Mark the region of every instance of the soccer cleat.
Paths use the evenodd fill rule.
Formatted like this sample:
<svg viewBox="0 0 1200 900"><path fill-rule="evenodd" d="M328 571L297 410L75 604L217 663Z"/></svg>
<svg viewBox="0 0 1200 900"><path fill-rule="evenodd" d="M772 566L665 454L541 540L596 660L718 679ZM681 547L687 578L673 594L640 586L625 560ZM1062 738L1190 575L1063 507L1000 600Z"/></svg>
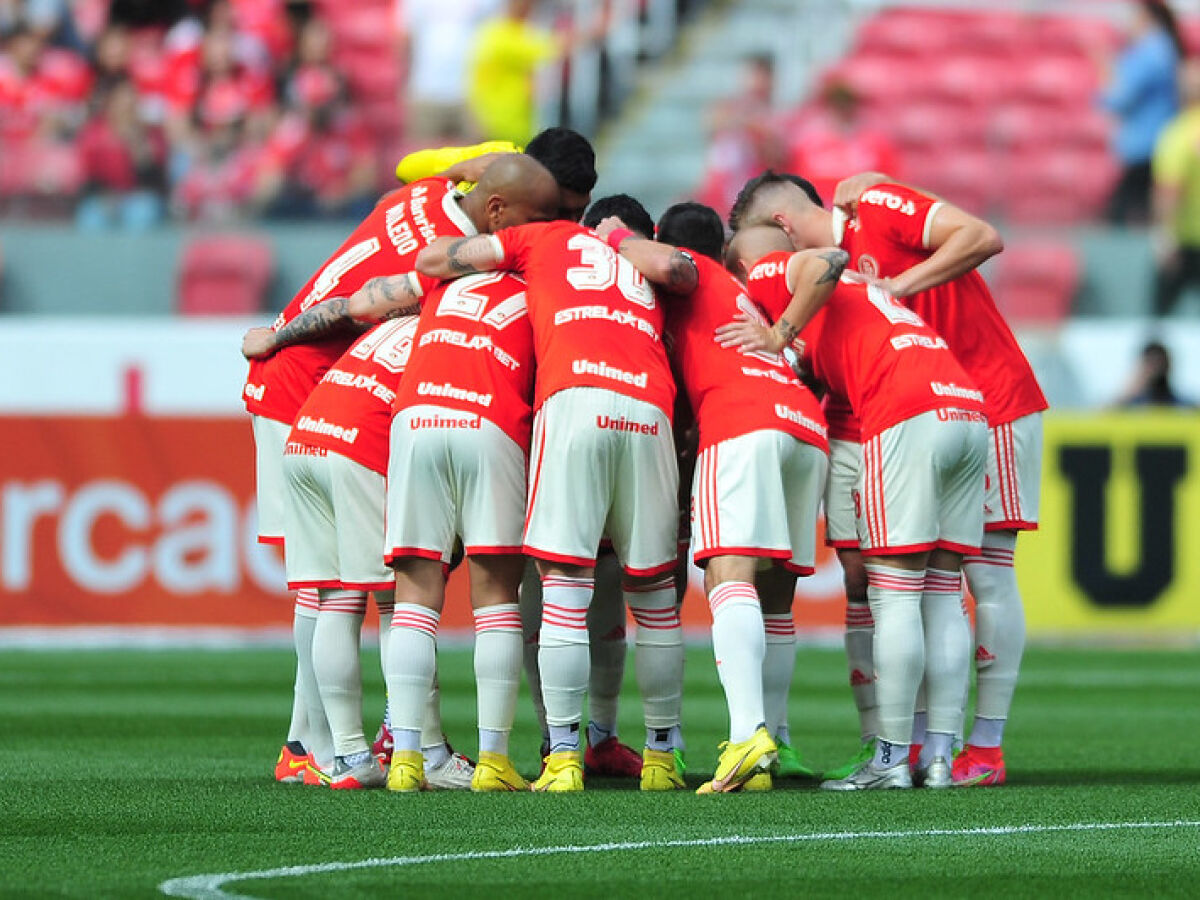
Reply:
<svg viewBox="0 0 1200 900"><path fill-rule="evenodd" d="M772 769L774 776L782 778L817 778L816 772L804 763L797 750L785 742L777 740L778 757L775 765Z"/></svg>
<svg viewBox="0 0 1200 900"><path fill-rule="evenodd" d="M588 745L584 755L584 770L586 776L635 778L642 774L643 759L634 749L619 742L618 738L614 735L601 741L594 746Z"/></svg>
<svg viewBox="0 0 1200 900"><path fill-rule="evenodd" d="M385 785L390 792L410 793L428 789L425 777L423 755L418 751L394 751L391 760Z"/></svg>
<svg viewBox="0 0 1200 900"><path fill-rule="evenodd" d="M394 746L392 734L387 727L386 723L381 723L374 741L371 748L372 752L381 765L385 768L389 765Z"/></svg>
<svg viewBox="0 0 1200 900"><path fill-rule="evenodd" d="M874 737L864 740L852 759L840 766L825 771L824 775L827 780L839 780L847 777L856 770L864 763L873 759L874 751Z"/></svg>
<svg viewBox="0 0 1200 900"><path fill-rule="evenodd" d="M285 783L304 783L304 775L311 761L311 757L299 741L290 741L282 747L276 762L274 774L276 782Z"/></svg>
<svg viewBox="0 0 1200 900"><path fill-rule="evenodd" d="M529 784L515 769L507 756L490 752L481 752L471 780L470 789L474 792L501 792L524 791L529 790Z"/></svg>
<svg viewBox="0 0 1200 900"><path fill-rule="evenodd" d="M568 750L549 753L545 758L542 774L530 785L530 790L537 792L578 792L584 790L583 766L579 750Z"/></svg>
<svg viewBox="0 0 1200 900"><path fill-rule="evenodd" d="M953 785L951 767L944 757L935 757L928 766L912 768L912 780L914 785L933 789L948 788Z"/></svg>
<svg viewBox="0 0 1200 900"><path fill-rule="evenodd" d="M311 761L304 771L302 783L307 786L328 786L330 782L330 776L315 763L315 761Z"/></svg>
<svg viewBox="0 0 1200 900"><path fill-rule="evenodd" d="M741 790L744 792L763 792L773 790L773 782L772 775L768 772L759 772L746 781L743 785Z"/></svg>
<svg viewBox="0 0 1200 900"><path fill-rule="evenodd" d="M768 771L778 757L777 746L765 728L760 726L750 738L736 743L725 742L721 744L721 753L713 779L702 786L696 793L723 793L737 791L755 774Z"/></svg>
<svg viewBox="0 0 1200 900"><path fill-rule="evenodd" d="M962 787L975 786L999 786L1004 784L1006 779L1006 769L1002 751L1000 747L990 748L980 747L968 744L954 760L952 768L952 779L954 786Z"/></svg>
<svg viewBox="0 0 1200 900"><path fill-rule="evenodd" d="M661 751L645 748L640 768L640 791L667 791L684 789L686 785L683 778L683 772L678 766L675 751Z"/></svg>
<svg viewBox="0 0 1200 900"><path fill-rule="evenodd" d="M845 778L825 780L821 784L821 789L837 791L878 790L887 789L908 789L913 786L910 768L906 760L884 769L877 769L871 760L867 760Z"/></svg>
<svg viewBox="0 0 1200 900"><path fill-rule="evenodd" d="M439 766L426 768L425 777L429 788L435 790L467 790L471 788L475 768L475 764L467 757L454 751L447 745L450 754Z"/></svg>
<svg viewBox="0 0 1200 900"><path fill-rule="evenodd" d="M329 774L329 788L336 790L377 789L385 787L387 780L387 776L377 760L373 757L356 766L349 766L342 757L336 758L333 768Z"/></svg>

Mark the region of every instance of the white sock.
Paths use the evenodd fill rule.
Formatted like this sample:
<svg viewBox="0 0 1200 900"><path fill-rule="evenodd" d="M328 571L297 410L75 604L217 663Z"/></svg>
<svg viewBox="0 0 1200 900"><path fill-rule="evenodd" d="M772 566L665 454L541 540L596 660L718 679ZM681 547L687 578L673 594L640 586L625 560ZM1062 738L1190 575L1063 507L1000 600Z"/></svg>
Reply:
<svg viewBox="0 0 1200 900"><path fill-rule="evenodd" d="M300 649L302 645L311 648L311 637L319 607L319 603L316 589L300 589L295 596L293 618L293 644L297 657L297 666L293 687L293 704L287 739L288 742L300 742L308 751L308 710L307 699L302 689L299 667Z"/></svg>
<svg viewBox="0 0 1200 900"><path fill-rule="evenodd" d="M588 611L588 625L590 648L590 669L588 695L589 743L594 743L590 736L593 728L606 737L617 734L618 703L624 675L627 654L626 631L626 607L618 584L612 584L609 578L597 581L596 593Z"/></svg>
<svg viewBox="0 0 1200 900"><path fill-rule="evenodd" d="M440 619L438 612L418 604L396 603L388 652L387 685L394 743L397 750L415 750L420 748L421 735L436 669L436 637Z"/></svg>
<svg viewBox="0 0 1200 900"><path fill-rule="evenodd" d="M386 680L386 670L387 650L391 632L391 622L394 612L394 600L392 596L381 592L376 592L374 596L379 618L379 635L380 671Z"/></svg>
<svg viewBox="0 0 1200 900"><path fill-rule="evenodd" d="M590 657L587 627L587 612L594 590L594 579L581 577L549 576L542 580L543 609L538 660L542 686L542 693L553 750L577 750L579 746L579 725L582 718L582 707L589 679Z"/></svg>
<svg viewBox="0 0 1200 900"><path fill-rule="evenodd" d="M681 621L679 617L673 575L666 575L659 581L624 591L625 600L637 626L635 642L635 665L637 680L643 704L645 728L656 732L678 728L681 722L684 656Z"/></svg>
<svg viewBox="0 0 1200 900"><path fill-rule="evenodd" d="M925 571L913 572L869 562L865 565L868 581L868 596L875 624L874 655L876 674L876 693L879 712L879 739L894 745L907 745L912 741L913 717L917 692L924 673L924 637L920 610Z"/></svg>
<svg viewBox="0 0 1200 900"><path fill-rule="evenodd" d="M719 678L725 693L730 720L730 742L747 740L766 719L763 690L766 638L760 602L754 586L747 582L722 582L711 590L708 597L713 619L712 630L713 647Z"/></svg>
<svg viewBox="0 0 1200 900"><path fill-rule="evenodd" d="M1013 565L1016 537L1012 532L987 532L984 537L981 556L965 559L964 571L976 604L976 620L975 653L977 694L975 708L976 719L1007 720L1017 680L1025 641L1025 617ZM999 737L981 732L979 738L997 741L989 744L977 743L974 727L969 743L979 746L1000 746Z"/></svg>
<svg viewBox="0 0 1200 900"><path fill-rule="evenodd" d="M362 676L360 654L361 629L367 603L366 592L323 589L319 591L321 607L313 637L313 663L322 703L330 729L336 756L344 757L370 750L364 734L362 714Z"/></svg>
<svg viewBox="0 0 1200 900"><path fill-rule="evenodd" d="M764 712L767 729L778 741L790 744L790 732L788 716L788 699L794 671L796 648L795 627L791 611L779 614L763 614L765 634L765 652L762 671Z"/></svg>
<svg viewBox="0 0 1200 900"><path fill-rule="evenodd" d="M929 568L926 572L925 586L922 598L922 617L926 647L925 686L928 732L953 736L959 733L963 724L965 691L970 675L971 643L969 623L963 609L961 573ZM935 750L922 750L921 764L925 765L936 756L948 756Z"/></svg>
<svg viewBox="0 0 1200 900"><path fill-rule="evenodd" d="M927 730L928 712L923 708L917 708L913 715L913 721L911 743L919 745L923 744ZM921 686L918 690L918 698L916 702L918 706L923 707L925 702L924 699L924 681L922 681Z"/></svg>
<svg viewBox="0 0 1200 900"><path fill-rule="evenodd" d="M444 747L446 741L440 713L440 688L435 666L432 682L427 696L421 732L421 745L423 750L438 747Z"/></svg>
<svg viewBox="0 0 1200 900"><path fill-rule="evenodd" d="M983 748L993 748L1002 746L1004 730L1006 719L992 719L976 716L973 725L970 743L975 746Z"/></svg>
<svg viewBox="0 0 1200 900"><path fill-rule="evenodd" d="M878 717L873 650L875 625L868 602L864 599L861 603L856 600L847 600L844 639L850 682L855 704L859 714L861 738L865 741L871 739L878 733Z"/></svg>
<svg viewBox="0 0 1200 900"><path fill-rule="evenodd" d="M522 657L522 632L518 603L504 603L475 610L475 642L474 665L477 690L477 716L481 750L508 755L508 737L512 729L520 680Z"/></svg>
<svg viewBox="0 0 1200 900"><path fill-rule="evenodd" d="M951 762L953 758L953 746L955 734L929 730L926 734L919 757L918 765L927 768L936 758L940 757L947 762Z"/></svg>
<svg viewBox="0 0 1200 900"><path fill-rule="evenodd" d="M327 769L333 764L334 754L333 739L326 716L314 667L312 649L317 623L317 615L307 615L311 610L305 606L305 614L300 614L300 599L298 593L297 613L294 623L296 629L294 633L298 663L297 672L297 687L303 698L306 706L307 729L304 744L319 768Z"/></svg>

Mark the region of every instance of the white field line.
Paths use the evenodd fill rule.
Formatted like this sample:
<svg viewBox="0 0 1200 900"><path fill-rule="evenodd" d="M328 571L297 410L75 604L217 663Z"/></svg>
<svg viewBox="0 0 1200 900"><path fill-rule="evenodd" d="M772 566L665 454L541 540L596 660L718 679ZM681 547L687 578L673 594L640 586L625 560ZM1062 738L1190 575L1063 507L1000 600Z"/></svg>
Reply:
<svg viewBox="0 0 1200 900"><path fill-rule="evenodd" d="M1155 822L1108 822L1043 825L1032 824L958 829L933 829L894 831L859 831L757 836L735 835L661 841L618 842L586 845L562 845L542 847L516 847L511 849L368 859L351 862L334 862L292 866L256 871L194 875L170 879L160 884L159 889L164 895L201 900L255 900L251 895L225 892L222 887L232 882L302 876L365 869L569 854L610 853L650 849L695 848L856 840L1020 835L1056 833L1188 828L1200 828L1200 821L1175 820Z"/></svg>

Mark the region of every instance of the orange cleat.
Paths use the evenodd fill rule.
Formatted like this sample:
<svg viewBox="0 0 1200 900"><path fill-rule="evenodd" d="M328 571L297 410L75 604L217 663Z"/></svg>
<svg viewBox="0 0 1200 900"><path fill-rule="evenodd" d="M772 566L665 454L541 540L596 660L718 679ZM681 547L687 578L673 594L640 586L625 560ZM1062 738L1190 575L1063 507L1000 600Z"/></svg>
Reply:
<svg viewBox="0 0 1200 900"><path fill-rule="evenodd" d="M1004 784L1006 779L1006 769L1001 747L988 748L969 745L954 759L952 770L952 779L955 787L979 786L999 786Z"/></svg>
<svg viewBox="0 0 1200 900"><path fill-rule="evenodd" d="M301 744L297 740L285 744L281 749L275 767L275 781L282 783L303 783L306 770L311 762L311 757Z"/></svg>

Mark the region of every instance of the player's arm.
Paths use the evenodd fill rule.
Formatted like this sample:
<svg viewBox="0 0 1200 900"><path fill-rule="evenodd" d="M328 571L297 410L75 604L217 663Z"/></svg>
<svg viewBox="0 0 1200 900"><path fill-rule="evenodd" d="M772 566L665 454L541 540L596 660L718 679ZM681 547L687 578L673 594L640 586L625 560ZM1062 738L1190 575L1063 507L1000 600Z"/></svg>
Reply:
<svg viewBox="0 0 1200 900"><path fill-rule="evenodd" d="M876 171L868 171L849 176L839 181L835 187L831 203L831 207L843 209L852 218L856 215L859 198L863 192L880 183L895 183L893 179L884 173Z"/></svg>
<svg viewBox="0 0 1200 900"><path fill-rule="evenodd" d="M697 289L699 276L698 269L692 256L686 251L668 244L650 240L629 229L618 216L610 216L600 222L595 229L598 235L623 256L650 282L676 294L689 294Z"/></svg>
<svg viewBox="0 0 1200 900"><path fill-rule="evenodd" d="M928 235L927 248L933 251L928 258L904 271L881 282L881 286L894 296L901 299L948 282L976 268L984 261L1004 250L1003 240L995 227L951 204L943 202L930 210L931 222L926 225Z"/></svg>
<svg viewBox="0 0 1200 900"><path fill-rule="evenodd" d="M477 182L483 171L499 154L521 152L519 147L507 141L489 141L469 146L433 148L410 152L400 160L396 168L397 178L406 183L438 175L452 179L456 182Z"/></svg>
<svg viewBox="0 0 1200 900"><path fill-rule="evenodd" d="M348 299L346 306L346 315L355 322L374 325L397 317L418 314L424 291L418 277L414 272L396 275L375 277L368 281Z"/></svg>
<svg viewBox="0 0 1200 900"><path fill-rule="evenodd" d="M787 287L792 296L786 308L771 327L762 326L746 314L739 314L734 321L716 329L716 339L721 346L742 348L747 350L779 353L792 342L828 300L849 261L849 254L839 248L830 247L797 252L789 258L786 273Z"/></svg>
<svg viewBox="0 0 1200 900"><path fill-rule="evenodd" d="M498 269L505 258L504 247L495 235L476 235L463 238L442 237L432 242L418 253L416 260L416 271L431 277L446 279Z"/></svg>
<svg viewBox="0 0 1200 900"><path fill-rule="evenodd" d="M243 338L242 353L246 359L260 359L268 357L286 346L317 341L336 334L354 333L366 330L349 315L349 298L333 297L311 307L277 330L270 328L254 328L249 330Z"/></svg>

